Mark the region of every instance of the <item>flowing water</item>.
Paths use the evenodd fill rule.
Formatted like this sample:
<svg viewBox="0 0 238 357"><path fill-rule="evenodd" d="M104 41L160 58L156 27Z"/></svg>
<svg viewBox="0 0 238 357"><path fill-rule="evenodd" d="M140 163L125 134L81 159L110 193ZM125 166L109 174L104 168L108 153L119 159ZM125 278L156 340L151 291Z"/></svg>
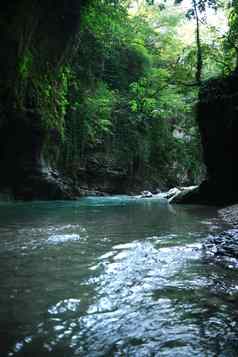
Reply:
<svg viewBox="0 0 238 357"><path fill-rule="evenodd" d="M238 356L238 293L237 268L234 264L215 260L204 251L201 243L210 234L222 231L225 227L218 217L215 208L196 206L169 206L165 200L149 199L139 199L123 196L104 198L87 198L71 202L0 203L0 356L58 357L87 356L137 356Z"/></svg>

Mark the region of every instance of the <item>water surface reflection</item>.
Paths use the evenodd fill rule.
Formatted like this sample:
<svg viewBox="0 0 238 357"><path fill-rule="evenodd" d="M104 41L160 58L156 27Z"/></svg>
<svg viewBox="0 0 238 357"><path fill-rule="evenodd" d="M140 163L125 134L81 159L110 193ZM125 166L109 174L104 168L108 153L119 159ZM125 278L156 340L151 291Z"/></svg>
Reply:
<svg viewBox="0 0 238 357"><path fill-rule="evenodd" d="M237 356L238 340L238 294L237 269L218 263L207 257L202 248L202 242L210 232L217 232L224 228L216 215L215 208L188 206L169 207L165 201L151 200L139 200L122 196L111 198L90 198L75 202L58 202L0 205L0 237L1 281L0 310L1 356L137 356Z"/></svg>

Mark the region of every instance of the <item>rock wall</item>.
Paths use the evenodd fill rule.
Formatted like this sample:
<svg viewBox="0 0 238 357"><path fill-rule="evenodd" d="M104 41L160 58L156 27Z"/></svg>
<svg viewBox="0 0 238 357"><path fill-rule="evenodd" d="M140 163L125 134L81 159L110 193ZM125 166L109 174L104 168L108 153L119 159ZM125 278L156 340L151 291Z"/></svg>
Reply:
<svg viewBox="0 0 238 357"><path fill-rule="evenodd" d="M204 160L207 170L207 178L197 189L181 198L178 203L190 203L213 204L220 205L237 202L238 200L238 166L237 164L238 154L238 73L237 72L226 78L213 79L204 83L200 90L197 117L201 135Z"/></svg>
<svg viewBox="0 0 238 357"><path fill-rule="evenodd" d="M79 27L81 9L86 1L74 0L41 1L23 0L14 0L0 5L0 23L1 41L0 64L0 165L1 169L0 182L0 189L10 188L15 198L29 199L38 198L42 199L67 198L69 193L64 192L64 185L51 174L52 170L45 171L42 157L46 138L52 137L57 147L57 133L48 131L42 125L42 113L37 109L38 97L35 83L40 83L46 73L51 73L53 77L66 58L70 57L74 43L74 39Z"/></svg>

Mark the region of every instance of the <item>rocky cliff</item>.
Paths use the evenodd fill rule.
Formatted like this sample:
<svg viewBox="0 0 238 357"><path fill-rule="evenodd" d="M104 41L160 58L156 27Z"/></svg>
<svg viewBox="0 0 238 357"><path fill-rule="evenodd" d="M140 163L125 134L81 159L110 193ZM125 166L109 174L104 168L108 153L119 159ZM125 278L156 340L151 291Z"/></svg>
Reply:
<svg viewBox="0 0 238 357"><path fill-rule="evenodd" d="M73 52L75 36L79 27L81 11L85 1L75 0L42 1L20 0L1 3L0 25L1 39L0 68L0 165L1 169L0 184L0 189L9 188L15 198L31 199L36 198L68 198L69 192L64 192L64 183L56 179L45 160L48 155L44 155L48 141L54 142L56 147L60 136L60 110L63 111L61 103L50 103L48 92L54 90L56 94L62 92L63 74L65 59L70 57ZM55 118L50 118L47 114L47 110L55 113Z"/></svg>
<svg viewBox="0 0 238 357"><path fill-rule="evenodd" d="M75 52L76 39L78 32L82 10L86 0L63 0L43 2L38 0L15 0L1 4L0 23L1 39L0 66L0 191L9 190L12 196L18 199L65 199L74 197L78 190L73 187L73 182L62 178L53 166L59 152L58 148L64 135L69 71L68 65ZM230 77L210 80L203 84L200 91L198 109L198 119L203 145L204 159L207 169L207 179L195 190L183 196L182 202L221 204L238 201L237 183L238 171L236 164L238 123L238 74L234 73ZM97 166L91 165L86 173L80 172L81 182L87 184L97 187L93 177L98 175L100 187L106 188L108 192L119 192L114 186L128 186L124 172L105 168L103 176Z"/></svg>
<svg viewBox="0 0 238 357"><path fill-rule="evenodd" d="M234 73L226 78L213 79L208 81L203 84L200 90L197 112L197 117L201 135L204 160L207 170L207 178L197 189L181 197L177 197L175 202L180 203L190 203L213 204L221 205L236 202L238 201L238 168L237 164L238 146L238 73Z"/></svg>

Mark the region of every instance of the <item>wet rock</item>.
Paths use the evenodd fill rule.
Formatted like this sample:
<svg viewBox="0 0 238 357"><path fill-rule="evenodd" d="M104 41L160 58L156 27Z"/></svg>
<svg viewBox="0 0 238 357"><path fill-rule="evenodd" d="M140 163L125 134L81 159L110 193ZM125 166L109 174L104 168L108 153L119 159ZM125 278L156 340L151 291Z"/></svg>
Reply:
<svg viewBox="0 0 238 357"><path fill-rule="evenodd" d="M103 196L107 196L110 195L105 192L100 191L98 190L94 190L82 188L79 188L78 191L78 195L79 197L96 196L100 196L105 197Z"/></svg>
<svg viewBox="0 0 238 357"><path fill-rule="evenodd" d="M157 188L153 191L151 192L156 195L158 194L161 194L162 192L162 190L158 188Z"/></svg>
<svg viewBox="0 0 238 357"><path fill-rule="evenodd" d="M13 193L15 199L20 200L74 200L78 195L77 189L74 184L72 180L63 176L59 171L50 167L44 165L35 170L30 174L29 174L23 179L14 186Z"/></svg>
<svg viewBox="0 0 238 357"><path fill-rule="evenodd" d="M173 188L171 189L166 193L165 198L168 198L166 199L170 200L174 197L175 197L181 193L181 190L177 188Z"/></svg>
<svg viewBox="0 0 238 357"><path fill-rule="evenodd" d="M184 201L185 197L189 196L192 193L196 190L198 186L188 186L190 187L186 187L174 188L169 191L167 197L166 197L169 201L169 203L181 203Z"/></svg>
<svg viewBox="0 0 238 357"><path fill-rule="evenodd" d="M233 226L233 228L238 228L238 205L234 205L218 210L219 214L225 221Z"/></svg>
<svg viewBox="0 0 238 357"><path fill-rule="evenodd" d="M0 202L13 201L14 199L14 198L10 189L4 189L0 191Z"/></svg>
<svg viewBox="0 0 238 357"><path fill-rule="evenodd" d="M149 198L153 197L153 194L149 191L142 191L141 194L141 196L139 197L144 198Z"/></svg>
<svg viewBox="0 0 238 357"><path fill-rule="evenodd" d="M227 257L238 259L238 229L231 229L224 232L217 236L209 236L208 238L203 245L207 252L213 254L211 255Z"/></svg>

